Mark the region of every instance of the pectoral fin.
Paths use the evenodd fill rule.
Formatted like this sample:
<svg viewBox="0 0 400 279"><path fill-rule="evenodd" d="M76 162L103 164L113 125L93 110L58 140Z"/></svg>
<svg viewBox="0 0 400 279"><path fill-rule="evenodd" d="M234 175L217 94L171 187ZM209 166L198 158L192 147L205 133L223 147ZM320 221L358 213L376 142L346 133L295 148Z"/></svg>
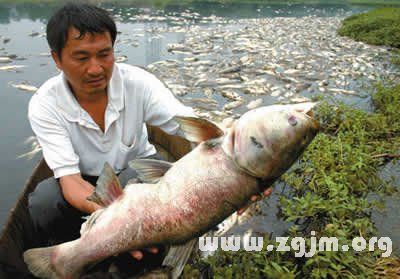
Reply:
<svg viewBox="0 0 400 279"><path fill-rule="evenodd" d="M163 177L166 172L171 168L173 164L169 162L165 161L158 160L152 159L139 159L128 162L129 166L138 173L138 178L145 183L157 183L161 177Z"/></svg>
<svg viewBox="0 0 400 279"><path fill-rule="evenodd" d="M172 268L171 275L172 278L179 278L188 260L195 248L198 243L198 238L196 238L191 240L184 244L180 245L171 246L171 247L162 264L162 265L171 267Z"/></svg>
<svg viewBox="0 0 400 279"><path fill-rule="evenodd" d="M97 181L97 185L95 190L92 195L87 198L87 200L94 202L104 207L106 207L123 194L123 190L116 175L111 167L108 163L105 163L103 170L100 176Z"/></svg>
<svg viewBox="0 0 400 279"><path fill-rule="evenodd" d="M180 127L180 131L186 139L192 142L200 142L215 138L218 138L224 135L224 132L215 124L205 119L193 117L174 116L174 120L179 123Z"/></svg>

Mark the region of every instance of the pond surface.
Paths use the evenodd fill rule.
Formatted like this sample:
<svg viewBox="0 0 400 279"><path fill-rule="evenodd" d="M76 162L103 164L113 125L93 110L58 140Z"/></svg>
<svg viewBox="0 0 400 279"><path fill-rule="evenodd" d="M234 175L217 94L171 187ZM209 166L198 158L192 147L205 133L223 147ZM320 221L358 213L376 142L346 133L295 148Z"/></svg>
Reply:
<svg viewBox="0 0 400 279"><path fill-rule="evenodd" d="M185 89L194 89L181 94L179 81L170 79L168 63L180 64L172 69L183 73L194 70L182 62L191 60L191 56L184 52L177 51L177 45L194 39L196 31L200 34L224 32L229 37L232 33L243 39L243 25L252 32L257 24L271 24L272 32L278 27L286 24L314 24L331 25L329 31L333 34L341 19L351 14L369 10L368 6L330 5L258 5L240 4L230 5L198 3L190 6L167 6L160 10L153 7L134 7L127 5L102 4L115 16L120 33L116 45L116 56L127 63L147 67L170 85L173 92L183 101L198 108L199 115L210 116L205 109L201 109L200 103L215 106L215 111L220 111L228 101L219 95L215 95L207 102L197 100L204 97L202 90L207 91L207 86L201 87L201 82L181 80ZM0 66L20 65L25 66L14 70L0 70L0 116L2 120L0 127L1 142L0 175L0 228L3 226L9 211L41 155L38 154L31 159L17 157L30 151L32 147L24 141L33 135L27 119L27 105L33 93L15 88L19 83L38 87L50 77L58 73L50 56L45 36L45 24L58 5L40 4L0 4L0 57L10 57L13 62L0 64ZM259 75L275 75L271 84L260 84L273 93L260 96L265 105L278 101L293 100L294 93L302 93L295 98L305 98L312 97L314 91L328 86L331 73L316 80L291 75L299 65L293 57L279 57L280 53L270 60L275 62ZM368 108L368 98L360 98L349 93L357 91L374 81L375 73L365 76L366 84L357 84L357 70L364 65L361 63L354 72L349 72L349 76L353 76L353 80L344 75L340 90L350 95L340 95L339 99L349 100L364 108ZM359 52L350 52L349 56L360 55L364 57L362 61L389 72L393 71L386 62L388 54L384 48L368 48L358 44ZM225 52L214 53L213 47L206 58L215 60L210 67L223 64ZM247 102L260 98L258 94L244 94L240 90L235 92ZM279 36L285 47L289 46L293 37L283 35ZM244 112L244 107L234 111L227 110L223 117ZM246 61L247 57L233 48L228 55L236 55ZM285 89L293 93L281 96L277 93ZM277 77L284 78L289 85L279 82ZM204 63L195 69L208 66ZM209 68L204 68L206 72L212 73ZM281 49L270 49L274 53ZM219 87L221 80L215 80ZM347 64L337 66L347 68ZM313 90L298 89L305 87ZM221 55L221 61L215 57ZM248 43L255 43L249 38ZM166 63L157 64L158 60ZM351 61L353 68L357 66ZM321 43L322 38L314 47ZM281 232L282 227L275 232ZM205 39L200 35L199 40ZM255 78L249 74L248 78Z"/></svg>

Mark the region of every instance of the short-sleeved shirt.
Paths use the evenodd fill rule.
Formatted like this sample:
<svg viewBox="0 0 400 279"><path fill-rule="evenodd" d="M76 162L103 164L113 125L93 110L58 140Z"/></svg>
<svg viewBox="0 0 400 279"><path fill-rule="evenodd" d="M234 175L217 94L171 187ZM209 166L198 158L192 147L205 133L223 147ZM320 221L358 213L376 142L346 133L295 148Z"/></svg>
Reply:
<svg viewBox="0 0 400 279"><path fill-rule="evenodd" d="M43 155L48 165L53 171L56 178L67 175L79 173L96 176L100 175L105 162L109 163L117 172L127 167L127 163L134 158L150 156L156 152L155 147L149 143L145 123L160 127L169 134L176 134L179 125L172 119L175 115L194 115L193 110L180 103L158 78L150 73L138 67L115 63L111 79L107 88L108 102L105 114L105 131L103 132L90 116L79 104L72 93L63 73L51 78L41 86L30 101L28 115L32 128L42 148Z"/></svg>

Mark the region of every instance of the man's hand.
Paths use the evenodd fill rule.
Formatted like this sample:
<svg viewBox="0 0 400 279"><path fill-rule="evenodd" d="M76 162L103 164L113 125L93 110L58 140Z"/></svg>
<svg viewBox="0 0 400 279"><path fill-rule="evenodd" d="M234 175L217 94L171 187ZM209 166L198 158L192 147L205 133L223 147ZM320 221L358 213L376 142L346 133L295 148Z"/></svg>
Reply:
<svg viewBox="0 0 400 279"><path fill-rule="evenodd" d="M135 258L137 260L141 260L143 257L143 252L140 250L134 250L130 252L129 252L133 258ZM158 248L156 247L149 247L151 248L147 248L143 249L153 254L157 254L158 252Z"/></svg>
<svg viewBox="0 0 400 279"><path fill-rule="evenodd" d="M80 174L73 174L71 175L67 175L60 178L60 185L62 193L67 202L72 206L77 209L83 212L90 214L97 210L101 208L101 206L93 202L87 200L87 197L91 195L94 191L95 187L88 182L83 179Z"/></svg>
<svg viewBox="0 0 400 279"><path fill-rule="evenodd" d="M251 196L250 201L250 203L244 207L240 208L237 212L238 215L241 215L251 204L255 202L271 195L272 191L272 187L265 189L260 195L255 195Z"/></svg>

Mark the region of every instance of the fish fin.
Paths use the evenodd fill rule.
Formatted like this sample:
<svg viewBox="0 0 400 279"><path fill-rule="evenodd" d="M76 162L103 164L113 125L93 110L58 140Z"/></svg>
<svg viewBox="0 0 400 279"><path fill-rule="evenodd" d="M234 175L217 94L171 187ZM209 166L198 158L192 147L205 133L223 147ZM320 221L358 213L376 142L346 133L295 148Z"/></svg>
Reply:
<svg viewBox="0 0 400 279"><path fill-rule="evenodd" d="M92 195L87 198L87 200L94 202L104 207L108 206L110 204L120 196L123 195L123 190L116 175L115 174L111 166L106 162L104 166L101 174L97 181L95 190Z"/></svg>
<svg viewBox="0 0 400 279"><path fill-rule="evenodd" d="M222 222L217 226L217 231L214 232L214 235L217 236L221 236L225 234L233 228L234 226L239 224L239 215L238 217L236 210L233 214L228 217Z"/></svg>
<svg viewBox="0 0 400 279"><path fill-rule="evenodd" d="M180 126L180 131L186 139L192 142L200 142L219 137L223 136L224 134L223 130L221 129L215 124L205 119L193 117L175 116L174 119Z"/></svg>
<svg viewBox="0 0 400 279"><path fill-rule="evenodd" d="M23 257L26 264L31 273L40 278L48 278L53 279L59 278L52 266L51 259L56 246L51 247L30 249L24 252Z"/></svg>
<svg viewBox="0 0 400 279"><path fill-rule="evenodd" d="M96 222L98 218L101 214L103 211L103 209L99 209L95 211L91 214L91 215L83 217L82 218L86 220L81 226L80 233L80 235L82 235L89 231L91 228Z"/></svg>
<svg viewBox="0 0 400 279"><path fill-rule="evenodd" d="M181 274L186 264L194 249L198 242L198 238L195 238L181 245L177 245L171 246L168 252L168 253L164 259L162 265L172 267L172 269L171 274L173 279L174 279L178 278Z"/></svg>
<svg viewBox="0 0 400 279"><path fill-rule="evenodd" d="M138 177L142 182L147 183L157 183L160 179L173 165L172 163L166 161L151 159L139 159L128 162L129 166L138 173Z"/></svg>

